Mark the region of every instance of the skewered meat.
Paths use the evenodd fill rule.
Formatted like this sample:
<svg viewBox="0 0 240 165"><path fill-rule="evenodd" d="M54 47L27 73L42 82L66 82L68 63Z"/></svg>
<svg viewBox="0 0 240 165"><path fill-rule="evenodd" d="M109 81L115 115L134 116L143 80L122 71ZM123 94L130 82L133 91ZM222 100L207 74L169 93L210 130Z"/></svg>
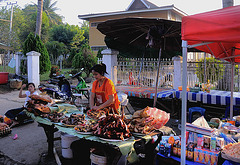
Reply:
<svg viewBox="0 0 240 165"><path fill-rule="evenodd" d="M41 104L36 104L35 106L35 110L36 109L44 113L50 113L51 111L49 107L45 105Z"/></svg>
<svg viewBox="0 0 240 165"><path fill-rule="evenodd" d="M33 99L31 100L36 100L44 102L51 103L52 102L52 98L51 100L50 96L46 95L30 95L29 98Z"/></svg>
<svg viewBox="0 0 240 165"><path fill-rule="evenodd" d="M65 116L65 118L61 119L61 121L63 124L70 125L77 125L84 124L86 122L85 117L85 115L83 114L71 114L70 117Z"/></svg>
<svg viewBox="0 0 240 165"><path fill-rule="evenodd" d="M97 111L93 110L88 110L87 113L88 116L93 119L98 119L102 116L105 116L106 112L103 110L95 110Z"/></svg>
<svg viewBox="0 0 240 165"><path fill-rule="evenodd" d="M3 136L4 136L11 133L12 130L11 129L8 125L2 125L4 126L0 126L0 137Z"/></svg>
<svg viewBox="0 0 240 165"><path fill-rule="evenodd" d="M25 107L26 110L32 113L34 113L35 116L39 116L46 113L50 113L51 112L50 108L45 104L49 104L47 103L51 102L51 98L49 96L45 95L30 95L31 100L28 101L26 105L28 107Z"/></svg>
<svg viewBox="0 0 240 165"><path fill-rule="evenodd" d="M75 126L74 129L79 132L90 132L95 131L93 130L97 128L94 128L96 124L97 123L93 120L90 120L86 122L86 123Z"/></svg>
<svg viewBox="0 0 240 165"><path fill-rule="evenodd" d="M48 114L44 114L40 115L44 118L47 118L51 121L55 123L57 123L61 121L64 115L63 113L59 113L55 111L52 113Z"/></svg>
<svg viewBox="0 0 240 165"><path fill-rule="evenodd" d="M129 138L131 135L127 125L126 124L122 119L123 118L119 115L113 114L109 114L108 116L101 118L98 122L97 128L95 132L94 130L94 134L101 137L109 139L119 139L124 140L125 138Z"/></svg>

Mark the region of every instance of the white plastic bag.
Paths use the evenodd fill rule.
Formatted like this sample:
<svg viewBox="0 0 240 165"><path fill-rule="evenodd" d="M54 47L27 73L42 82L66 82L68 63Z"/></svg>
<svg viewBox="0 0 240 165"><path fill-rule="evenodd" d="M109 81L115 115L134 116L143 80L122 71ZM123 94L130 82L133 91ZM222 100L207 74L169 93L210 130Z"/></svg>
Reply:
<svg viewBox="0 0 240 165"><path fill-rule="evenodd" d="M210 127L204 117L205 116L202 116L198 118L191 124L198 126L200 126L206 128L210 128Z"/></svg>
<svg viewBox="0 0 240 165"><path fill-rule="evenodd" d="M16 64L14 57L12 57L12 58L8 64L9 67L13 68L17 65Z"/></svg>

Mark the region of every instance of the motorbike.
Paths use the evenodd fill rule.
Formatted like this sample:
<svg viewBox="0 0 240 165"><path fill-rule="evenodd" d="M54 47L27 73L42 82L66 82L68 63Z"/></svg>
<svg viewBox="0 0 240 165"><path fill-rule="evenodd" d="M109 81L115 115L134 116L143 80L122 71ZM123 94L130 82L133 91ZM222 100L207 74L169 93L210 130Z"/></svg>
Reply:
<svg viewBox="0 0 240 165"><path fill-rule="evenodd" d="M47 82L48 84L52 84L57 85L59 81L59 79L57 75L55 74L53 74L53 77L49 80Z"/></svg>
<svg viewBox="0 0 240 165"><path fill-rule="evenodd" d="M57 85L51 84L44 84L39 86L39 90L42 92L45 92L53 98L56 99L71 100L72 95L70 83L68 81L65 77L64 75L59 75L61 76L56 76L57 81L58 79Z"/></svg>
<svg viewBox="0 0 240 165"><path fill-rule="evenodd" d="M77 78L78 82L79 83L75 86L72 85L71 87L73 95L75 93L84 95L88 100L89 98L89 94L86 90L82 90L90 87L86 85L86 83L82 76L82 75L84 68L82 68L81 71L76 74L72 76L72 79Z"/></svg>

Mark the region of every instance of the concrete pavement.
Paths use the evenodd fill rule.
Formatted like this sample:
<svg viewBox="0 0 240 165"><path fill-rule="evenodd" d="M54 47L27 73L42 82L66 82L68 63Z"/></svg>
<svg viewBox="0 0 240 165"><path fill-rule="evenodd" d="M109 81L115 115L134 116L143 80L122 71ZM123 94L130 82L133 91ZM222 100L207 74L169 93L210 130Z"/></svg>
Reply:
<svg viewBox="0 0 240 165"><path fill-rule="evenodd" d="M48 145L47 144L47 139L45 134L43 128L38 126L38 123L34 122L32 123L28 123L28 124L12 128L12 133L5 137L0 137L0 164L17 164L35 165L39 164L40 159L42 154L47 152ZM24 103L25 99L26 98L18 98L19 90L15 90L9 93L1 94L0 95L0 115L4 115L5 112L10 109L22 107ZM15 140L12 139L12 138L16 133L19 137ZM56 141L55 146L61 146L60 141ZM2 159L1 155L3 154L9 158L3 159ZM59 149L60 147L56 149L60 150Z"/></svg>

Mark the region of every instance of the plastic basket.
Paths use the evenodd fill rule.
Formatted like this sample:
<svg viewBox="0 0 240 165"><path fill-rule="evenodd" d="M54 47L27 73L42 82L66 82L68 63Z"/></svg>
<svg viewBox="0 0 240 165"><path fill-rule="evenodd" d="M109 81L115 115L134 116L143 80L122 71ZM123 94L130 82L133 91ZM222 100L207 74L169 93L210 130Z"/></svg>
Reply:
<svg viewBox="0 0 240 165"><path fill-rule="evenodd" d="M190 87L190 92L198 93L200 91L200 87Z"/></svg>

